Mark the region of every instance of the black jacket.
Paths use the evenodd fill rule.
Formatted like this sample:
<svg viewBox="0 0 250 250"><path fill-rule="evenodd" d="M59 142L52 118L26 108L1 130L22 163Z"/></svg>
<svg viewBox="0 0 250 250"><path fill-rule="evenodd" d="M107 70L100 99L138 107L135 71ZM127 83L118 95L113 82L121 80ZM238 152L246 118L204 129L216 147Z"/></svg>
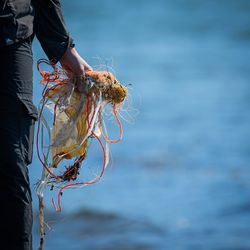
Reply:
<svg viewBox="0 0 250 250"><path fill-rule="evenodd" d="M49 59L55 63L59 61L69 45L72 41L66 28L62 14L59 0L0 0L0 47L10 45L18 41L23 40L34 34L36 35L42 47Z"/></svg>

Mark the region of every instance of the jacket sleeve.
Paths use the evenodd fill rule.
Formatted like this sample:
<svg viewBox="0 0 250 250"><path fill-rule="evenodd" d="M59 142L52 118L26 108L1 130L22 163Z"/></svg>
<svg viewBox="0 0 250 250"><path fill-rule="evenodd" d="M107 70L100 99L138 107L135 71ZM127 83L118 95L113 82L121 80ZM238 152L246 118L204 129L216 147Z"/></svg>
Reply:
<svg viewBox="0 0 250 250"><path fill-rule="evenodd" d="M35 9L35 33L44 51L48 57L51 62L56 63L59 61L66 51L68 47L72 41L66 28L64 20L61 9L60 0L33 0L33 4Z"/></svg>

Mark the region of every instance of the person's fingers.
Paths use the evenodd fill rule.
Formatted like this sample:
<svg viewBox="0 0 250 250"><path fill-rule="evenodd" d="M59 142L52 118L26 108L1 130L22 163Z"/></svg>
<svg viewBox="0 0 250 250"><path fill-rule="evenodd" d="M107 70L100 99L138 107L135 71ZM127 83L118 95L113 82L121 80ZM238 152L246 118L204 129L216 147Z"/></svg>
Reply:
<svg viewBox="0 0 250 250"><path fill-rule="evenodd" d="M87 89L86 88L86 83L84 81L84 76L82 75L80 76L76 76L75 79L75 84L78 91L82 93L86 93Z"/></svg>
<svg viewBox="0 0 250 250"><path fill-rule="evenodd" d="M80 56L78 57L80 62L80 63L84 68L85 71L89 71L93 70L91 66Z"/></svg>
<svg viewBox="0 0 250 250"><path fill-rule="evenodd" d="M84 66L86 72L87 71L92 71L93 69L91 66L86 63Z"/></svg>

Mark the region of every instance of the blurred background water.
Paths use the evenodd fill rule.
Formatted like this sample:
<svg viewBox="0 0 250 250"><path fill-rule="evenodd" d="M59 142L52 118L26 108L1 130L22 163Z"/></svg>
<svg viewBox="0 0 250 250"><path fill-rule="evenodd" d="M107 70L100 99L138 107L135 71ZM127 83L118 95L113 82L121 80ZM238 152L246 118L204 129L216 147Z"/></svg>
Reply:
<svg viewBox="0 0 250 250"><path fill-rule="evenodd" d="M46 235L45 249L76 250L173 250L250 250L250 244L250 117L249 111L250 97L250 0L158 0L154 1L144 0L128 1L114 0L71 1L61 0L66 22L80 54L93 66L102 64L112 66L121 82L131 84L130 93L134 103L130 106L140 111L137 116L132 109L133 123L124 122L124 138L121 144L111 146L113 161L101 183L79 190L65 191L62 198L63 211L60 215L54 212L49 199L46 204L47 220L51 228ZM37 200L35 196L35 184L41 173L41 167L34 152L34 160L30 170L34 201L34 210L37 211ZM35 92L34 101L37 105L42 91L38 85L39 77L35 69ZM34 45L35 60L45 57L37 41ZM38 216L35 212L34 245L38 245Z"/></svg>

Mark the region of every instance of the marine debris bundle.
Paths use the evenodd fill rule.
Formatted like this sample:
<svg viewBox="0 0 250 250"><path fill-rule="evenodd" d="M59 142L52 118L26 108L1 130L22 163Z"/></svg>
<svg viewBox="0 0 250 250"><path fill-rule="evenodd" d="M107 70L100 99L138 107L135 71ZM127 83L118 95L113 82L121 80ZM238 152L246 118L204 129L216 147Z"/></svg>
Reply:
<svg viewBox="0 0 250 250"><path fill-rule="evenodd" d="M39 201L40 239L40 249L43 249L44 239L44 213L43 215L44 203L43 199L45 189L49 187L52 191L57 190L57 198L51 200L57 212L61 211L61 197L63 190L72 188L80 188L88 185L97 183L103 175L106 168L109 162L109 144L119 142L122 138L122 125L119 119L119 112L128 94L127 88L119 82L111 72L105 71L87 71L81 76L77 76L69 78L64 70L54 64L51 72L41 70L41 64L51 65L47 60L39 60L37 66L42 78L40 82L44 87L38 111L39 112L38 125L36 140L36 145L38 157L43 167L41 178L37 185L37 193ZM103 162L99 172L91 180L85 180L79 179L79 175L91 143L94 139L98 142L103 153ZM104 114L107 110L111 110L119 129L119 136L115 139L109 139L105 123ZM49 119L45 116L45 111L51 113L53 118ZM84 89L80 91L76 86L80 81ZM69 165L64 165L65 161Z"/></svg>

